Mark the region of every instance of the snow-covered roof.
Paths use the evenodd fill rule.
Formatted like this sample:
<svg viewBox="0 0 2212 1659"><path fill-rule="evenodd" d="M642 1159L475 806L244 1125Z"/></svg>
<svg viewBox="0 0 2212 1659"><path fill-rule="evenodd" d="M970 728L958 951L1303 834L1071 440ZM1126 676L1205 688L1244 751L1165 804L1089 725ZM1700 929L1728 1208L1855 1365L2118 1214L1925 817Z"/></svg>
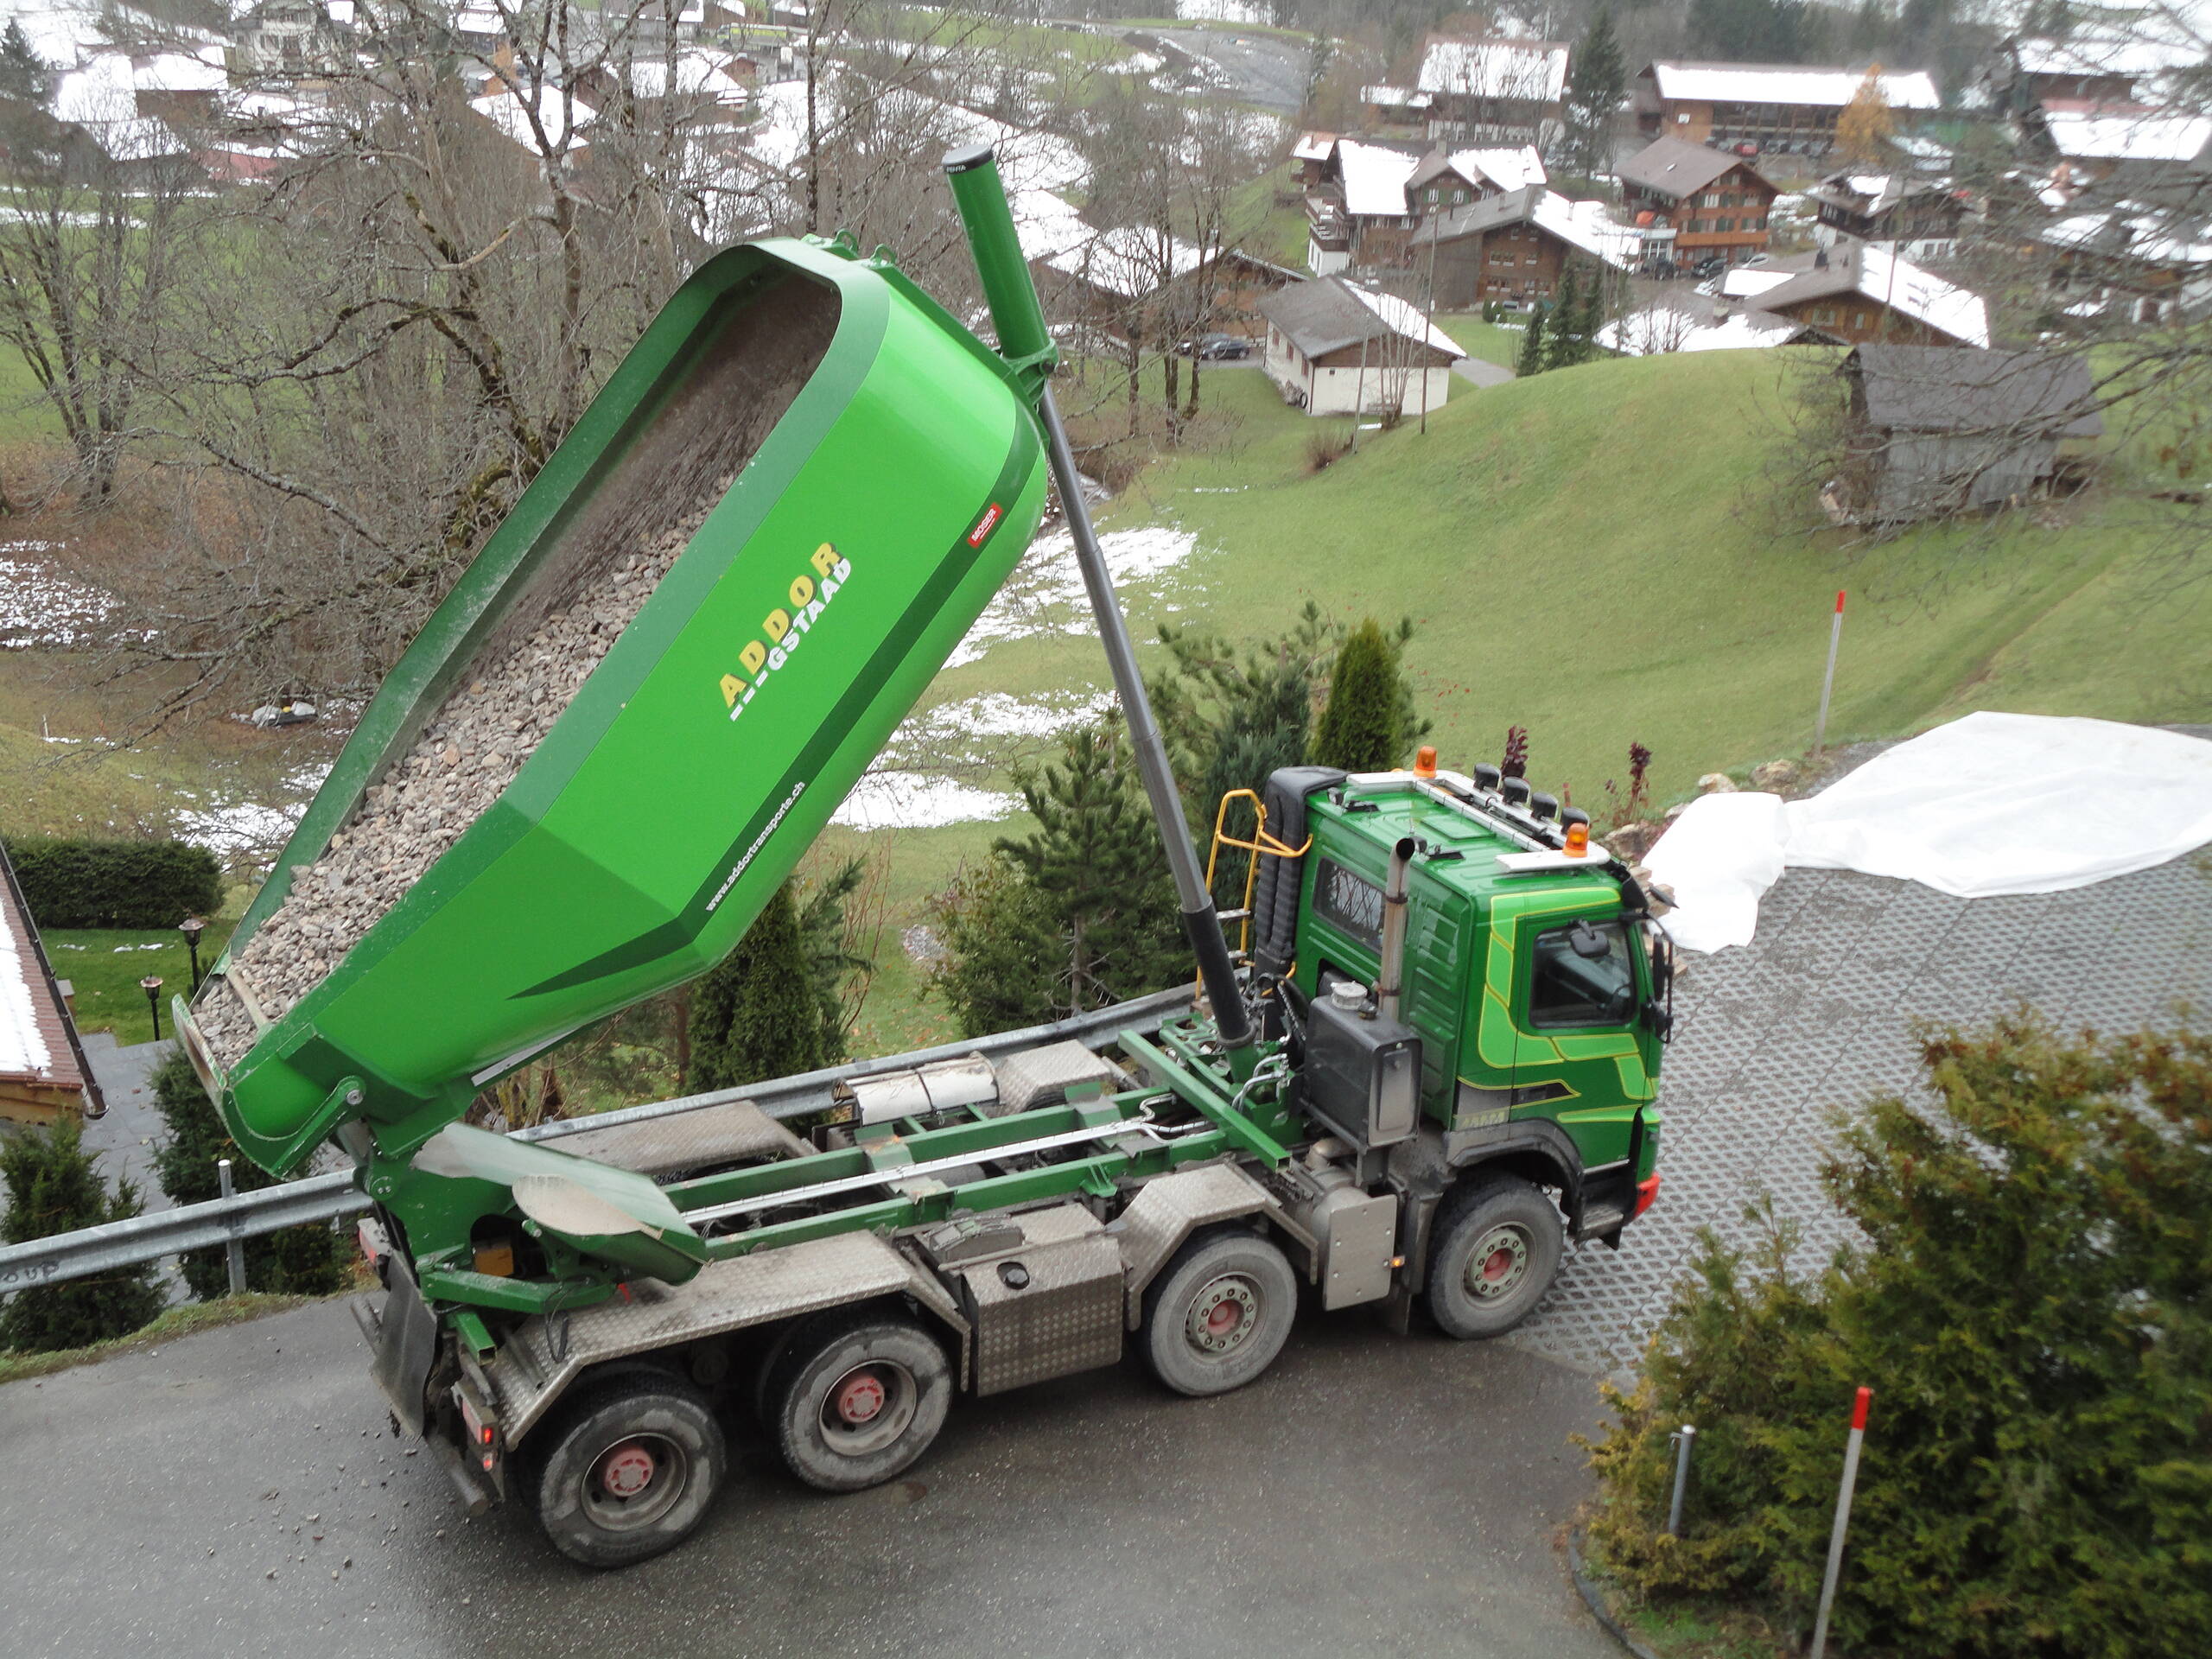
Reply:
<svg viewBox="0 0 2212 1659"><path fill-rule="evenodd" d="M1595 200L1573 200L1544 188L1535 192L1534 223L1586 252L1618 267L1625 267L1636 256L1641 241L1633 231L1613 221L1607 202Z"/></svg>
<svg viewBox="0 0 2212 1659"><path fill-rule="evenodd" d="M1660 97L1672 100L1709 101L1840 108L1849 103L1866 79L1866 72L1836 67L1683 61L1656 61L1650 66ZM1941 102L1931 77L1923 71L1881 73L1878 82L1884 99L1892 109L1934 110Z"/></svg>
<svg viewBox="0 0 2212 1659"><path fill-rule="evenodd" d="M1414 233L1412 243L1417 247L1455 239L1511 225L1529 223L1576 248L1611 265L1625 269L1639 254L1642 240L1637 232L1613 221L1608 204L1601 200L1572 200L1540 185L1486 198L1427 219Z"/></svg>
<svg viewBox="0 0 2212 1659"><path fill-rule="evenodd" d="M458 10L454 15L453 27L456 32L462 35L495 36L503 33L505 26L499 11L494 7L468 6Z"/></svg>
<svg viewBox="0 0 2212 1659"><path fill-rule="evenodd" d="M1453 152L1448 158L1448 165L1464 176L1478 182L1485 180L1503 192L1548 182L1548 175L1538 150L1533 145L1516 148L1480 148Z"/></svg>
<svg viewBox="0 0 2212 1659"><path fill-rule="evenodd" d="M133 85L140 91L175 92L212 91L226 87L229 78L225 67L196 56L171 53L158 54L136 65L132 72Z"/></svg>
<svg viewBox="0 0 2212 1659"><path fill-rule="evenodd" d="M1607 323L1599 330L1594 339L1604 348L1627 356L1767 347L1784 344L1798 332L1799 325L1788 319L1749 309L1722 315L1662 301Z"/></svg>
<svg viewBox="0 0 2212 1659"><path fill-rule="evenodd" d="M1978 294L1947 282L1913 263L1893 256L1879 245L1842 242L1831 252L1828 266L1796 271L1789 281L1761 293L1754 303L1769 310L1851 293L1870 299L1964 344L1986 347L1990 340L1986 304Z"/></svg>
<svg viewBox="0 0 2212 1659"><path fill-rule="evenodd" d="M1339 139L1335 148L1338 166L1343 180L1345 211L1354 216L1404 216L1409 213L1404 186L1418 165L1418 158L1396 150L1349 139Z"/></svg>
<svg viewBox="0 0 2212 1659"><path fill-rule="evenodd" d="M1136 298L1153 292L1168 282L1197 270L1205 257L1199 250L1173 238L1163 249L1156 235L1135 226L1092 232L1088 238L1044 257L1044 264L1124 298Z"/></svg>
<svg viewBox="0 0 2212 1659"><path fill-rule="evenodd" d="M1433 94L1409 88L1379 84L1363 86L1361 92L1362 103L1378 108L1427 109L1433 102Z"/></svg>
<svg viewBox="0 0 2212 1659"><path fill-rule="evenodd" d="M2120 75L2139 77L2200 65L2205 57L2204 41L2161 39L2149 19L2142 19L2136 29L2124 35L2079 30L2063 40L2038 37L2018 38L2012 44L2020 72L2033 75L2069 76Z"/></svg>
<svg viewBox="0 0 2212 1659"><path fill-rule="evenodd" d="M1790 281L1797 273L1793 270L1759 267L1735 267L1726 272L1720 281L1719 292L1727 298L1741 298L1757 295Z"/></svg>
<svg viewBox="0 0 2212 1659"><path fill-rule="evenodd" d="M1337 141L1337 136L1332 133L1310 131L1301 133L1294 143L1292 151L1292 158L1300 161L1324 161Z"/></svg>
<svg viewBox="0 0 2212 1659"><path fill-rule="evenodd" d="M1064 136L1038 129L1018 128L983 113L940 100L916 87L880 86L855 72L817 86L817 118L823 124L837 119L848 99L872 99L890 130L918 131L933 124L941 144L986 143L992 146L1009 191L1076 189L1088 183L1090 168L1080 150ZM753 100L760 118L742 139L746 151L755 162L774 172L790 169L804 152L806 142L806 82L790 79L762 87Z"/></svg>
<svg viewBox="0 0 2212 1659"><path fill-rule="evenodd" d="M71 124L124 120L137 115L136 86L130 58L119 53L108 52L90 55L80 66L54 77L50 106L56 119Z"/></svg>
<svg viewBox="0 0 2212 1659"><path fill-rule="evenodd" d="M2124 111L2089 109L2069 110L2046 105L2041 114L2044 129L2060 154L2071 159L2177 162L2194 159L2212 142L2212 116L2178 111Z"/></svg>
<svg viewBox="0 0 2212 1659"><path fill-rule="evenodd" d="M1429 324L1418 308L1395 296L1375 293L1336 276L1292 283L1260 300L1257 309L1308 359L1393 334L1427 346L1455 359L1465 353L1446 334Z"/></svg>
<svg viewBox="0 0 2212 1659"><path fill-rule="evenodd" d="M557 87L545 86L526 92L505 91L470 99L470 108L493 122L509 139L525 149L535 149L537 141L529 118L534 110L550 141L558 146L591 125L598 118L595 108L571 95L565 99Z"/></svg>
<svg viewBox="0 0 2212 1659"><path fill-rule="evenodd" d="M1417 77L1418 89L1432 93L1551 102L1560 99L1567 67L1568 47L1560 43L1516 38L1494 37L1483 39L1433 38L1427 43Z"/></svg>
<svg viewBox="0 0 2212 1659"><path fill-rule="evenodd" d="M658 99L667 96L671 79L678 96L709 99L718 104L743 104L750 96L745 86L728 74L721 62L702 52L686 52L677 54L673 63L652 60L633 60L627 67L631 94L640 99Z"/></svg>
<svg viewBox="0 0 2212 1659"><path fill-rule="evenodd" d="M32 982L42 976L29 938L19 936L11 905L0 898L0 1075L43 1074L51 1064L54 1055L41 1030Z"/></svg>
<svg viewBox="0 0 2212 1659"><path fill-rule="evenodd" d="M2075 214L2042 227L2037 239L2056 248L2112 255L2156 264L2199 264L2212 261L2212 225L2200 213L2187 216L2134 202L2124 202L2115 207Z"/></svg>
<svg viewBox="0 0 2212 1659"><path fill-rule="evenodd" d="M1402 299L1347 283L1346 291L1367 307L1389 329L1457 358L1466 354L1453 339L1427 321L1420 309Z"/></svg>

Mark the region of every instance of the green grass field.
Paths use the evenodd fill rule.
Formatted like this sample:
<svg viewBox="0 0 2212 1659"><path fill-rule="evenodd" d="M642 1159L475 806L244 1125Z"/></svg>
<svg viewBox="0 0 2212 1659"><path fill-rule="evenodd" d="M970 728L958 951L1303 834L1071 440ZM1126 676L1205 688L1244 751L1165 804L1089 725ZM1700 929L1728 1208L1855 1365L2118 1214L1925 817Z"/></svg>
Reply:
<svg viewBox="0 0 2212 1659"><path fill-rule="evenodd" d="M1440 314L1434 322L1469 355L1510 369L1514 367L1521 348L1522 332L1484 321L1478 314Z"/></svg>
<svg viewBox="0 0 2212 1659"><path fill-rule="evenodd" d="M162 1035L170 1035L168 999L185 993L189 981L189 952L175 930L45 930L41 938L55 977L72 982L77 1023L81 1031L111 1031L120 1043L133 1044L152 1039L149 1008L140 982L149 976L161 977ZM202 936L198 956L203 970L213 963L232 928L231 921L213 920Z"/></svg>

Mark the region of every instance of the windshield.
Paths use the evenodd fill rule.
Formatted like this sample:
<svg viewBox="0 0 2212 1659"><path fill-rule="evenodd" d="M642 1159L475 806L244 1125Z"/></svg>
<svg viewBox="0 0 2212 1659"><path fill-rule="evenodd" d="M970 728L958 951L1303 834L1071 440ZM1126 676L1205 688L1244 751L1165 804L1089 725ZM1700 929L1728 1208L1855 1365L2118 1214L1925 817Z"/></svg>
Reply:
<svg viewBox="0 0 2212 1659"><path fill-rule="evenodd" d="M1544 931L1535 940L1530 998L1530 1024L1538 1028L1624 1024L1636 1007L1635 975L1625 925L1615 921L1599 924L1580 923ZM1592 934L1604 944L1604 953L1584 956L1573 947L1578 932L1587 941Z"/></svg>

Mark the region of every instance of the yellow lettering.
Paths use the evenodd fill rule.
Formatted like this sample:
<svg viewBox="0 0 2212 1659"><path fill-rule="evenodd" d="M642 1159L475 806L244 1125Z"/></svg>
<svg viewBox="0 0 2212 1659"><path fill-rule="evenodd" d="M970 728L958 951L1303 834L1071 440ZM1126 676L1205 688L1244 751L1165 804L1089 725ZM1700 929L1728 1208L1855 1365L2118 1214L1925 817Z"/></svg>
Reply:
<svg viewBox="0 0 2212 1659"><path fill-rule="evenodd" d="M747 673L757 675L766 659L767 648L756 640L747 644L740 653L741 664Z"/></svg>
<svg viewBox="0 0 2212 1659"><path fill-rule="evenodd" d="M791 629L791 619L787 613L780 608L770 613L762 624L763 629L772 643L781 641Z"/></svg>
<svg viewBox="0 0 2212 1659"><path fill-rule="evenodd" d="M727 706L734 708L745 688L743 681L735 676L725 673L721 679L721 688Z"/></svg>
<svg viewBox="0 0 2212 1659"><path fill-rule="evenodd" d="M789 591L790 604L794 611L804 609L813 599L816 590L816 585L812 579L803 574L794 578Z"/></svg>
<svg viewBox="0 0 2212 1659"><path fill-rule="evenodd" d="M817 574L825 576L830 575L838 560L838 555L832 545L825 542L817 548L810 556L810 563Z"/></svg>

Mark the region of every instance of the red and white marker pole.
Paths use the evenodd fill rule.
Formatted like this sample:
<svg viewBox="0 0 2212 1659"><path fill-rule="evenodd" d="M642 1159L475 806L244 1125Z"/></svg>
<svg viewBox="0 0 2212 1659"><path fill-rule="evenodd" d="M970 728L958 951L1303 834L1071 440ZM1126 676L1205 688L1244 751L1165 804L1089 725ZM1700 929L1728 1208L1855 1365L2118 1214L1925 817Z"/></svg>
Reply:
<svg viewBox="0 0 2212 1659"><path fill-rule="evenodd" d="M1840 589L1836 594L1832 626L1831 639L1816 723L1815 739L1813 752L1816 759L1822 752L1839 651L1846 596L1845 591Z"/></svg>
<svg viewBox="0 0 2212 1659"><path fill-rule="evenodd" d="M1824 1578L1809 1659L1824 1659L1830 1615L1840 1574L1849 1516L1872 1395L1871 1389L1862 1386L1857 1389Z"/></svg>

